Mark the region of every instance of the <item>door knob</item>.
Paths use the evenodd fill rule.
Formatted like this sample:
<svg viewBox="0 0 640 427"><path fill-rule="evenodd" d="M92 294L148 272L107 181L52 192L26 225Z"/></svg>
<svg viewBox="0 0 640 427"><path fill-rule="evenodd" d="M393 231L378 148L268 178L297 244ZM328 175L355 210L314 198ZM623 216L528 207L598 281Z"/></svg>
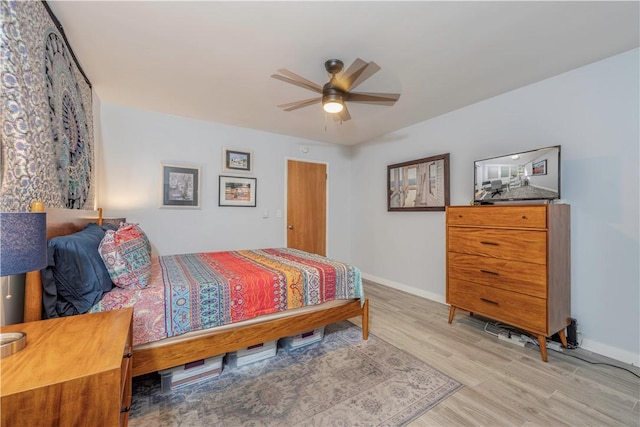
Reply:
<svg viewBox="0 0 640 427"><path fill-rule="evenodd" d="M295 228L291 225L289 225L288 228L289 230L293 230Z"/></svg>

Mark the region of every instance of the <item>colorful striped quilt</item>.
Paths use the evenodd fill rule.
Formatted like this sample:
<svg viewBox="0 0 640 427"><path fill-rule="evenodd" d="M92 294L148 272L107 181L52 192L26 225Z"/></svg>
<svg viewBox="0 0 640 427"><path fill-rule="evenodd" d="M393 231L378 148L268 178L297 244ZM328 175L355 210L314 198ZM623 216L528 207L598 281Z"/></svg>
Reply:
<svg viewBox="0 0 640 427"><path fill-rule="evenodd" d="M153 257L150 280L147 288L130 290L115 287L102 298L90 311L97 312L129 307L134 307L133 334L134 345L152 342L187 332L245 320L262 315L339 299L363 299L361 273L356 267L324 257L293 249L264 249L226 252L219 252Z"/></svg>
<svg viewBox="0 0 640 427"><path fill-rule="evenodd" d="M285 248L204 253L159 257L165 287L165 318L168 337L199 329L204 329L249 319L262 315L339 299L362 298L363 294L360 271L356 267L298 250Z"/></svg>

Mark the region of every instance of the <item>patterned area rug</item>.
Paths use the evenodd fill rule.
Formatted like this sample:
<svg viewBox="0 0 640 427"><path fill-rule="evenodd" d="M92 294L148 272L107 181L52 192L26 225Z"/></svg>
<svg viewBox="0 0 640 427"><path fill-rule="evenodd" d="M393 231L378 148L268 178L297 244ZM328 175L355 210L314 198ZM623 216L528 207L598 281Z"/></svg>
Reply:
<svg viewBox="0 0 640 427"><path fill-rule="evenodd" d="M160 376L155 373L133 378L133 401L130 417L131 426L326 426L375 426L379 425L392 426L404 425L419 417L461 387L460 383L401 350L370 334L368 341L363 341L360 328L346 321L326 326L323 341L295 350L279 348L275 357L240 367L225 365L220 376L199 383L181 387L166 393L161 392Z"/></svg>

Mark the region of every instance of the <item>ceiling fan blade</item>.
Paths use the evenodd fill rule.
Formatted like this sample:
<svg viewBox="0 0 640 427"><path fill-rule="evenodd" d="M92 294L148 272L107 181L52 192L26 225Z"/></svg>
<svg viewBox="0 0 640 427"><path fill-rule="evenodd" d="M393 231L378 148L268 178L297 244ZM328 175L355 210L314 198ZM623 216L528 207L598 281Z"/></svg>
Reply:
<svg viewBox="0 0 640 427"><path fill-rule="evenodd" d="M319 85L297 74L285 69L278 69L277 71L285 76L286 76L292 79L306 84L312 87L316 88L316 91L322 92L322 86Z"/></svg>
<svg viewBox="0 0 640 427"><path fill-rule="evenodd" d="M355 88L372 76L382 68L372 61L366 64L362 67L357 68L353 73L348 75L345 79L346 83L346 91L349 91ZM363 62L365 61L359 60Z"/></svg>
<svg viewBox="0 0 640 427"><path fill-rule="evenodd" d="M285 112L286 111L292 111L301 108L309 106L320 102L322 98L321 97L318 97L314 98L303 100L293 102L285 104L278 105L279 108L283 108Z"/></svg>
<svg viewBox="0 0 640 427"><path fill-rule="evenodd" d="M344 107L341 112L332 114L334 121L338 121L342 122L347 121L351 119L351 117L348 110L346 105L344 105Z"/></svg>
<svg viewBox="0 0 640 427"><path fill-rule="evenodd" d="M359 58L357 58L349 67L347 70L345 70L339 78L336 78L335 83L338 88L344 91L348 91L352 85L352 83L364 70L368 64L367 62Z"/></svg>
<svg viewBox="0 0 640 427"><path fill-rule="evenodd" d="M309 83L292 79L278 74L274 74L270 77L292 84L318 93L322 93L322 87L314 83L310 82Z"/></svg>
<svg viewBox="0 0 640 427"><path fill-rule="evenodd" d="M352 83L348 90L352 90L368 79L380 70L382 68L373 62L369 62L367 66Z"/></svg>
<svg viewBox="0 0 640 427"><path fill-rule="evenodd" d="M394 93L348 93L346 101L353 102L365 103L392 106L400 98L400 94Z"/></svg>

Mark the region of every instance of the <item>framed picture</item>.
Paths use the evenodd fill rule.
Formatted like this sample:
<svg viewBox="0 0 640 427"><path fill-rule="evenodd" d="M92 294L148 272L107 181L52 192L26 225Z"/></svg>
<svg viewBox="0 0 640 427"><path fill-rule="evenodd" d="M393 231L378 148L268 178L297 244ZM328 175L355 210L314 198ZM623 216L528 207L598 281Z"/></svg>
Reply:
<svg viewBox="0 0 640 427"><path fill-rule="evenodd" d="M396 164L387 166L387 201L388 211L444 211L449 204L450 191L449 186L449 153Z"/></svg>
<svg viewBox="0 0 640 427"><path fill-rule="evenodd" d="M256 194L257 178L248 178L233 176L221 176L219 178L219 206L229 206L252 207L256 207Z"/></svg>
<svg viewBox="0 0 640 427"><path fill-rule="evenodd" d="M200 169L199 167L162 164L162 207L179 208L200 208Z"/></svg>
<svg viewBox="0 0 640 427"><path fill-rule="evenodd" d="M547 160L545 159L540 161L532 163L532 175L546 175L547 173Z"/></svg>
<svg viewBox="0 0 640 427"><path fill-rule="evenodd" d="M251 173L252 171L253 156L251 151L242 151L227 149L223 148L223 171L230 172Z"/></svg>

